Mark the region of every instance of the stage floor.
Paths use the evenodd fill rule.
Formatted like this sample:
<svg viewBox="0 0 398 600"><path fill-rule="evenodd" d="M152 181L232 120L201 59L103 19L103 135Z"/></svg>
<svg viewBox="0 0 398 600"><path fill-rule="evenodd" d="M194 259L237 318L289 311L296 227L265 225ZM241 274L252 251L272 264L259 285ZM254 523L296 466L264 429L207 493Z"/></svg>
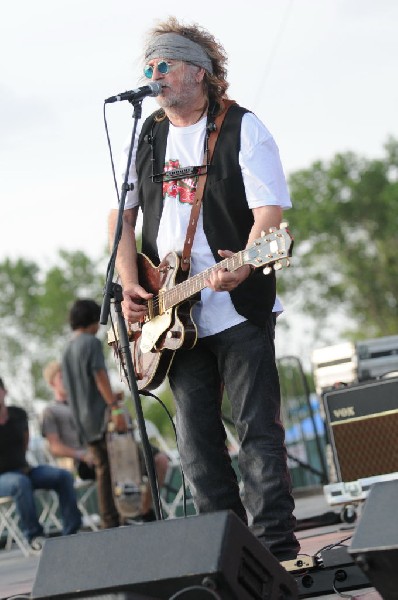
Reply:
<svg viewBox="0 0 398 600"><path fill-rule="evenodd" d="M339 543L345 539L344 544L349 545L349 538L354 534L357 523L350 525L340 522L325 525L333 519L333 513L339 515L339 508L331 508L327 503L321 488L295 490L296 506L296 515L299 525L297 535L301 544L301 553L313 557L326 546ZM0 600L7 600L17 595L25 595L29 597L33 586L40 557L24 557L18 548L14 548L10 551L0 550ZM374 589L369 587L342 593L347 597L364 600L382 600L380 595ZM320 598L327 600L342 598L338 593L328 593L315 596L311 595L307 596L301 595L300 598L310 597L315 599Z"/></svg>

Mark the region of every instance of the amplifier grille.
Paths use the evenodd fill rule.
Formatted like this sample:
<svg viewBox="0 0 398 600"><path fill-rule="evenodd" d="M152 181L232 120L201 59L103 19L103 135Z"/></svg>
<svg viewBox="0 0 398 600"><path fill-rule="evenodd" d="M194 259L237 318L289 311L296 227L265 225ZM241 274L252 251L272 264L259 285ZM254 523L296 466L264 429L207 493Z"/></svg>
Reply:
<svg viewBox="0 0 398 600"><path fill-rule="evenodd" d="M370 415L367 419L363 417L361 419L332 424L333 443L341 480L347 482L359 479L398 471L398 410L397 412L377 415Z"/></svg>

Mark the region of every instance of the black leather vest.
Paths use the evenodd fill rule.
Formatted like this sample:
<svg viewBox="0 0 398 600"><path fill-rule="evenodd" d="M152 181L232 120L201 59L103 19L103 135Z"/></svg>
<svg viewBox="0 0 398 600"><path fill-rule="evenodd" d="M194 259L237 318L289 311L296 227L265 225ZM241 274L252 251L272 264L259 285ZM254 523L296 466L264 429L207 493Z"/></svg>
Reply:
<svg viewBox="0 0 398 600"><path fill-rule="evenodd" d="M239 162L240 134L242 117L248 111L234 103L228 110L219 133L211 165L209 168L202 203L204 231L216 262L222 260L217 253L218 249L228 249L236 253L244 248L254 221L252 212L247 204L243 180ZM154 172L158 173L163 171L169 125L168 118L156 123L151 114L144 122L137 148L136 165L138 176L138 196L143 213L142 252L157 265L162 257L158 256L156 242L163 206L162 183L155 183L151 181L152 159L154 159ZM230 293L231 299L237 312L258 326L264 326L273 307L275 299L275 275L273 271L265 277L260 268Z"/></svg>

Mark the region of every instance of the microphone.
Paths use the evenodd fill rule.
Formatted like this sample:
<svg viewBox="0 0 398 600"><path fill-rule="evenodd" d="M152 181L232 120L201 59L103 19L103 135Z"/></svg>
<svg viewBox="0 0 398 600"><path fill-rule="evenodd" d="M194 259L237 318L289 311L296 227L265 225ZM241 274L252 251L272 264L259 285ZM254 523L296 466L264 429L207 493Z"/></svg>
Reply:
<svg viewBox="0 0 398 600"><path fill-rule="evenodd" d="M162 85L158 82L151 82L146 85L133 90L124 92L106 99L104 103L114 103L114 102L127 100L129 101L136 100L140 100L148 96L157 96L161 93Z"/></svg>

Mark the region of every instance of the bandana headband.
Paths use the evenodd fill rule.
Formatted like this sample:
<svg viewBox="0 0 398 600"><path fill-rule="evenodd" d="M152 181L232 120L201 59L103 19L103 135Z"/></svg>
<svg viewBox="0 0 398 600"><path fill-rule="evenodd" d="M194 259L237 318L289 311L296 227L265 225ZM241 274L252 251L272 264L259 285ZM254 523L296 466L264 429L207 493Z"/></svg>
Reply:
<svg viewBox="0 0 398 600"><path fill-rule="evenodd" d="M213 73L212 63L210 58L202 46L186 37L175 33L164 33L154 37L148 45L145 54L145 60L148 61L159 57L167 59L178 60L191 63L204 69L211 74Z"/></svg>

